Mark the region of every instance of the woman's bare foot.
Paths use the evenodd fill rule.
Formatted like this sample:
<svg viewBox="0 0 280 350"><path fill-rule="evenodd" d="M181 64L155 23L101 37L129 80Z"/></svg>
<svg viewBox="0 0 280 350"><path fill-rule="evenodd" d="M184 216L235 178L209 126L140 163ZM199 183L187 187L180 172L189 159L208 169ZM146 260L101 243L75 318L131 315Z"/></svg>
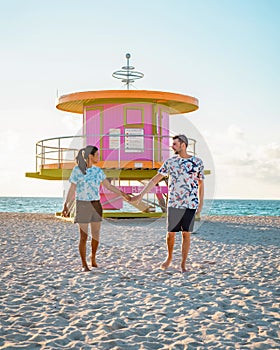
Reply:
<svg viewBox="0 0 280 350"><path fill-rule="evenodd" d="M91 271L87 265L85 266L83 266L81 271L83 272L87 272Z"/></svg>
<svg viewBox="0 0 280 350"><path fill-rule="evenodd" d="M90 259L91 261L91 266L94 267L98 267L97 263L96 262L95 258L93 259L91 255Z"/></svg>
<svg viewBox="0 0 280 350"><path fill-rule="evenodd" d="M92 262L92 267L97 268L98 268L98 266L95 260L93 261Z"/></svg>
<svg viewBox="0 0 280 350"><path fill-rule="evenodd" d="M181 266L181 272L184 273L192 271L190 269L185 267L186 266Z"/></svg>
<svg viewBox="0 0 280 350"><path fill-rule="evenodd" d="M171 263L171 259L167 259L161 264L160 268L164 270L168 268Z"/></svg>

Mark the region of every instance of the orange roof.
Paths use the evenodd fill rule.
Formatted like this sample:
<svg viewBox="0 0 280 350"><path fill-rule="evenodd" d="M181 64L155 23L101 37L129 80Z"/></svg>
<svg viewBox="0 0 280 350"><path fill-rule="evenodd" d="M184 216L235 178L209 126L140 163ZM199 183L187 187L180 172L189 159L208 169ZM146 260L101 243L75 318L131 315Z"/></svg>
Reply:
<svg viewBox="0 0 280 350"><path fill-rule="evenodd" d="M157 91L141 90L103 90L99 91L92 91L80 92L59 96L56 106L57 109L70 112L83 114L83 110L84 106L108 103L122 103L143 102L161 104L170 108L170 114L180 114L194 111L198 109L198 99L186 95L175 93Z"/></svg>

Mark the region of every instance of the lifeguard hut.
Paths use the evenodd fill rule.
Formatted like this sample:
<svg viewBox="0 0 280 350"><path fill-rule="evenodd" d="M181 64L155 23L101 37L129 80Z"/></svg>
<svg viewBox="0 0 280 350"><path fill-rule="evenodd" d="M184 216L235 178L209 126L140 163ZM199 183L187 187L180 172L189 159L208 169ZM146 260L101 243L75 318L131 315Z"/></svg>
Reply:
<svg viewBox="0 0 280 350"><path fill-rule="evenodd" d="M130 90L131 85L135 80L143 77L143 73L135 71L129 62L130 54L126 54L127 64L120 70L113 73L114 77L122 80L126 89L122 90L110 90L78 92L60 96L57 101L56 108L63 111L80 114L83 116L82 125L82 134L69 137L61 137L42 140L36 143L36 173L26 173L27 177L50 180L67 180L75 164L75 158L79 149L87 145L93 145L98 147L100 152L100 162L96 165L103 169L108 179L126 193L133 194L139 193L147 181L155 175L165 159L171 156L172 135L170 135L169 120L172 115L189 113L198 109L198 100L190 96L169 92L142 90ZM115 194L101 188L101 200L104 210L104 216L111 217L148 217L161 216L165 212L167 189L166 181L162 181L139 204L125 202ZM189 152L195 154L195 140L190 139Z"/></svg>

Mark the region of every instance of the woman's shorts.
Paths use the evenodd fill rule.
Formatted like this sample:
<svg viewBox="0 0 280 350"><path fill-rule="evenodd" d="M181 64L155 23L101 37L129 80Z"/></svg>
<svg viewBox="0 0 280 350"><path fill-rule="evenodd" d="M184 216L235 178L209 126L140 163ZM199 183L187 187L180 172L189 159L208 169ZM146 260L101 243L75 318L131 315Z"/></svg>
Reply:
<svg viewBox="0 0 280 350"><path fill-rule="evenodd" d="M193 230L195 218L196 209L183 209L168 207L167 224L167 231L170 232L180 232L178 231L192 232Z"/></svg>
<svg viewBox="0 0 280 350"><path fill-rule="evenodd" d="M102 221L102 214L103 212L101 204L99 200L90 201L86 201L76 200L76 210L74 220L75 223L83 223L98 222Z"/></svg>

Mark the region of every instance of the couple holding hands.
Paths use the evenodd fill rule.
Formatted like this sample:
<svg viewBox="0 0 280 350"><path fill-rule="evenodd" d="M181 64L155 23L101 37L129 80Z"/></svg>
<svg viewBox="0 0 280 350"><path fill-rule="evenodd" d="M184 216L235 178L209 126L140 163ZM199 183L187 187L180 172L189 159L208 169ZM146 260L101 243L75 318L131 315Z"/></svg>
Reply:
<svg viewBox="0 0 280 350"><path fill-rule="evenodd" d="M90 225L92 238L91 243L92 252L91 257L91 267L98 267L96 260L96 255L100 239L100 233L102 217L102 207L100 201L100 187L101 183L108 190L121 196L129 202L140 202L145 194L147 193L165 177L169 177L168 186L167 221L167 233L166 237L167 251L167 258L161 265L161 269L166 269L171 264L176 232L182 231L181 264L181 271L186 273L186 262L190 246L190 236L194 226L195 214L199 214L202 210L204 195L204 166L201 159L187 153L188 140L185 135L178 135L173 137L172 148L174 152L174 156L166 160L156 174L144 188L141 193L135 196L131 196L121 191L107 180L103 170L95 165L99 160L99 155L98 148L94 146L88 146L80 150L76 158L77 164L73 169L69 180L70 186L63 209L63 216L69 216L69 204L74 196L76 200L76 209L74 222L79 224L80 238L79 245L79 249L82 265L82 271L90 271L86 258L86 248L89 226Z"/></svg>

